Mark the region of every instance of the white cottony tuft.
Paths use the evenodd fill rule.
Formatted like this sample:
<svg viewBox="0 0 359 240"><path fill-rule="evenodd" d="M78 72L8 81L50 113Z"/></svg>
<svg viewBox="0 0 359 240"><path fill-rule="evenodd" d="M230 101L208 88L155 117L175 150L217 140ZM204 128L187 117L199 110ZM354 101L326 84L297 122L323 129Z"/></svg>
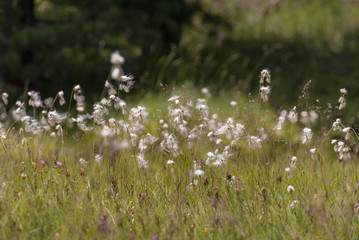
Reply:
<svg viewBox="0 0 359 240"><path fill-rule="evenodd" d="M294 187L291 185L290 184L287 188L287 191L290 193L294 192Z"/></svg>
<svg viewBox="0 0 359 240"><path fill-rule="evenodd" d="M237 102L235 101L231 101L230 104L232 107L236 107L237 106Z"/></svg>
<svg viewBox="0 0 359 240"><path fill-rule="evenodd" d="M79 161L81 165L86 165L88 163L84 158L80 158Z"/></svg>
<svg viewBox="0 0 359 240"><path fill-rule="evenodd" d="M340 91L341 95L338 101L339 105L340 104L338 108L340 110L344 109L346 105L346 100L347 90L344 88L340 89Z"/></svg>
<svg viewBox="0 0 359 240"><path fill-rule="evenodd" d="M248 136L247 138L248 142L248 146L252 149L259 149L263 146L261 145L262 139L256 136Z"/></svg>
<svg viewBox="0 0 359 240"><path fill-rule="evenodd" d="M210 97L211 95L208 88L202 88L201 91L205 96Z"/></svg>
<svg viewBox="0 0 359 240"><path fill-rule="evenodd" d="M40 93L35 91L31 91L29 92L28 93L29 98L30 96L29 102L29 106L31 106L35 108L40 107L44 106L43 105L43 104L41 100Z"/></svg>
<svg viewBox="0 0 359 240"><path fill-rule="evenodd" d="M260 84L262 84L266 81L268 83L272 82L271 81L271 77L270 72L268 69L263 69L260 74Z"/></svg>
<svg viewBox="0 0 359 240"><path fill-rule="evenodd" d="M332 129L335 131L340 131L342 129L341 120L342 119L338 118L336 120L332 125Z"/></svg>
<svg viewBox="0 0 359 240"><path fill-rule="evenodd" d="M260 89L260 93L261 99L264 101L262 102L267 102L268 100L271 89L270 86L261 86Z"/></svg>
<svg viewBox="0 0 359 240"><path fill-rule="evenodd" d="M302 142L303 144L307 144L311 142L312 136L313 136L312 131L311 129L306 127L306 128L303 129L302 138Z"/></svg>
<svg viewBox="0 0 359 240"><path fill-rule="evenodd" d="M294 106L292 110L288 113L288 116L287 116L290 122L292 123L296 123L298 120L298 114L296 110L296 106Z"/></svg>
<svg viewBox="0 0 359 240"><path fill-rule="evenodd" d="M117 50L111 54L111 58L110 60L111 64L116 65L120 65L124 63L125 61L124 57L121 56L119 51Z"/></svg>
<svg viewBox="0 0 359 240"><path fill-rule="evenodd" d="M64 98L64 92L63 91L59 91L57 95L59 99L59 103L61 106L65 104L66 102Z"/></svg>
<svg viewBox="0 0 359 240"><path fill-rule="evenodd" d="M200 176L204 175L204 171L199 169L198 169L194 171L194 175L199 176Z"/></svg>

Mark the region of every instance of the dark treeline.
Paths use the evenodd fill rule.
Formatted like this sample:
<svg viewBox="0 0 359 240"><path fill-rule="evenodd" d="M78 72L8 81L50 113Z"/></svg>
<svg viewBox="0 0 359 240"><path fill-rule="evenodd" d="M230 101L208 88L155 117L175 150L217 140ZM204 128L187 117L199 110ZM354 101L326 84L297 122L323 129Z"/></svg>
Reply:
<svg viewBox="0 0 359 240"><path fill-rule="evenodd" d="M134 74L138 81L146 76L151 68L158 58L169 53L172 46L177 46L181 38L183 26L188 23L193 12L200 10L199 5L186 3L182 0L159 0L153 1L129 0L80 0L76 1L64 0L17 0L4 0L1 7L0 70L1 89L19 94L25 86L41 91L44 95L49 94L53 95L60 90L68 91L76 84L80 83L88 94L98 95L98 90L102 87L110 69L109 57L111 52L118 49L126 59L125 68L126 72Z"/></svg>
<svg viewBox="0 0 359 240"><path fill-rule="evenodd" d="M79 83L84 90L87 98L93 100L98 99L111 68L110 55L114 50L119 50L126 60L124 67L125 73L134 75L136 82L134 93L140 95L152 90L160 90L159 83L179 83L188 82L196 87L209 86L213 92L219 89L237 89L244 93L258 91L258 73L267 66L271 71L273 76L272 91L273 103L279 106L285 105L292 106L301 94L301 89L308 80L312 80L311 88L312 100L336 101L340 88L345 87L349 89L350 100L355 102L359 95L359 38L356 14L344 21L348 8L359 9L355 3L343 3L339 0L329 1L320 0L306 1L301 0L275 1L275 5L267 1L239 1L161 0L150 1L138 0L35 0L3 0L0 4L0 90L8 92L13 98L30 89L40 91L43 97L53 96L62 89L69 98L72 87ZM286 20L287 13L295 10L301 21L293 16ZM275 18L282 19L278 25L265 25L271 21L275 23ZM245 5L251 5L253 14L257 14L257 20ZM259 22L255 25L246 27L254 19ZM275 28L283 28L279 35ZM340 29L341 23L348 28ZM332 22L320 21L325 18Z"/></svg>

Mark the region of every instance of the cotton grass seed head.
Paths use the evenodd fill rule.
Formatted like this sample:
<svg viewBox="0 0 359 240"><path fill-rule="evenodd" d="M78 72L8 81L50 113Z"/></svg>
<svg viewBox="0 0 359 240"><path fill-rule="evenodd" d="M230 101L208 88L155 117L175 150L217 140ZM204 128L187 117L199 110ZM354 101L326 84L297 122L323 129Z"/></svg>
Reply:
<svg viewBox="0 0 359 240"><path fill-rule="evenodd" d="M290 184L287 188L287 190L290 194L291 193L295 191L293 186L291 185Z"/></svg>
<svg viewBox="0 0 359 240"><path fill-rule="evenodd" d="M124 57L121 56L119 51L117 50L115 51L111 54L111 56L110 60L111 64L116 65L122 65L125 61Z"/></svg>
<svg viewBox="0 0 359 240"><path fill-rule="evenodd" d="M263 69L260 74L260 84L262 84L266 81L268 83L272 82L271 81L271 77L270 72L268 69Z"/></svg>
<svg viewBox="0 0 359 240"><path fill-rule="evenodd" d="M311 129L306 127L306 128L303 129L302 138L302 142L303 144L307 144L311 142L311 141L313 134Z"/></svg>

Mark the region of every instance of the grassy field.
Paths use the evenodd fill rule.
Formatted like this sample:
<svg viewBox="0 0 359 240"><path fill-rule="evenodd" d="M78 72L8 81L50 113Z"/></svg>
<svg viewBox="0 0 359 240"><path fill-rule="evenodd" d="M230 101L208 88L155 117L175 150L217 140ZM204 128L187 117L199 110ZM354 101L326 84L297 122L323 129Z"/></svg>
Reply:
<svg viewBox="0 0 359 240"><path fill-rule="evenodd" d="M359 238L358 161L358 137L354 126L336 119L351 107L346 105L347 90L338 88L338 104L330 108L319 105L309 105L308 85L304 89L296 107L273 110L270 93L271 79L267 69L261 72L256 93L249 96L233 91L224 95L213 97L208 89L197 91L184 86L173 90L162 85L162 95L148 96L134 102L126 102L121 99L133 84L132 78L121 74L121 56L115 53L111 59L113 66L111 75L116 85L106 82L104 98L93 106L87 106L80 86L75 86L69 100L64 99L61 91L55 98L42 101L40 96L34 91L28 93L28 100L7 107L7 94L2 94L1 107L2 112L0 166L0 236L4 239L355 239Z"/></svg>

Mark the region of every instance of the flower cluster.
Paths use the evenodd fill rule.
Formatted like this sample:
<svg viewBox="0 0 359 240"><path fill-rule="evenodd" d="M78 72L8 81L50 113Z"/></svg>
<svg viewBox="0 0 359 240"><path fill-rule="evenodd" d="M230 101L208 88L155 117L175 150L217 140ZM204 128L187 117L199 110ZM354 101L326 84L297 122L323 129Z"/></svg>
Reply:
<svg viewBox="0 0 359 240"><path fill-rule="evenodd" d="M260 78L260 82L259 80L260 86L260 96L263 102L267 102L269 97L271 90L269 83L270 85L271 80L271 76L269 70L267 69L265 69L261 71ZM266 82L268 85L264 86L263 84Z"/></svg>

